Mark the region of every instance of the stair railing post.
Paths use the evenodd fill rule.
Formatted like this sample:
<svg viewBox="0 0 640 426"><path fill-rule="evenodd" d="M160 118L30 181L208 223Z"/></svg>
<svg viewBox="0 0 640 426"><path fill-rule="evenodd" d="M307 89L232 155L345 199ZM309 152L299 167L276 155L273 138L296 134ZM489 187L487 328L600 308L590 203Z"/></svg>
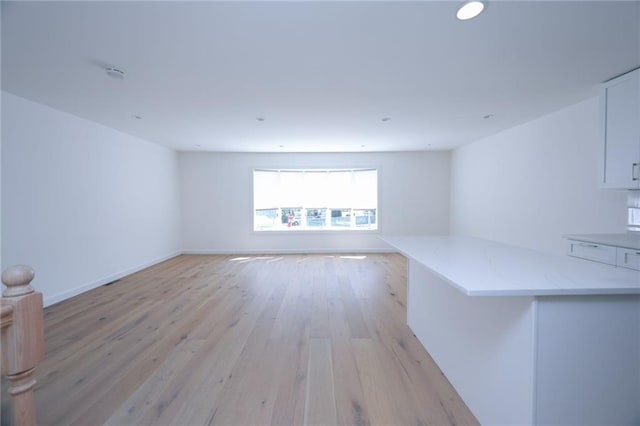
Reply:
<svg viewBox="0 0 640 426"><path fill-rule="evenodd" d="M44 359L44 334L43 301L42 294L34 291L30 284L34 277L34 270L27 266L20 265L9 268L2 273L2 281L7 287L2 296L2 307L10 306L13 310L11 323L1 330L1 370L11 383L7 393L11 394L13 426L27 426L36 425L36 417L33 390L36 382L33 376L34 371L39 362Z"/></svg>

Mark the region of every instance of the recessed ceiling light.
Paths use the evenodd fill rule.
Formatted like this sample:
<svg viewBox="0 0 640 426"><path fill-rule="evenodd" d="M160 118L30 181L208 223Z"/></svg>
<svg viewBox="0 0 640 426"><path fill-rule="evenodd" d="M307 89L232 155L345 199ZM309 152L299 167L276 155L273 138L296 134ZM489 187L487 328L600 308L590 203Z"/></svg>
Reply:
<svg viewBox="0 0 640 426"><path fill-rule="evenodd" d="M115 79L123 79L125 78L125 74L122 70L112 67L107 67L105 70L106 74L111 77Z"/></svg>
<svg viewBox="0 0 640 426"><path fill-rule="evenodd" d="M468 20L476 17L483 11L485 6L482 1L468 1L461 6L456 15L459 20Z"/></svg>
<svg viewBox="0 0 640 426"><path fill-rule="evenodd" d="M384 117L382 118L381 119L382 122L387 122L391 120L391 117Z"/></svg>

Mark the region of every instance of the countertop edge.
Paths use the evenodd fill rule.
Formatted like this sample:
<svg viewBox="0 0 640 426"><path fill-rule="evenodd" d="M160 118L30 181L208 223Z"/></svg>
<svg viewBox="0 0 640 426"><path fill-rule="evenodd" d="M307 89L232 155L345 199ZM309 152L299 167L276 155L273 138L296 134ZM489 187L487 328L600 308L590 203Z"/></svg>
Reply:
<svg viewBox="0 0 640 426"><path fill-rule="evenodd" d="M545 288L535 289L529 288L517 289L513 288L497 289L470 289L456 282L441 271L417 258L399 246L388 240L396 238L447 238L447 236L379 236L379 238L396 249L400 253L406 257L418 263L426 268L438 277L465 295L473 297L534 297L557 296L586 296L627 295L631 296L636 295L640 295L640 284L637 288L633 287L607 287L609 288L595 286L592 288ZM492 244L497 244L507 247L511 247L510 245L469 237L470 240L482 241ZM615 266L603 265L615 269ZM515 251L520 249L514 246Z"/></svg>

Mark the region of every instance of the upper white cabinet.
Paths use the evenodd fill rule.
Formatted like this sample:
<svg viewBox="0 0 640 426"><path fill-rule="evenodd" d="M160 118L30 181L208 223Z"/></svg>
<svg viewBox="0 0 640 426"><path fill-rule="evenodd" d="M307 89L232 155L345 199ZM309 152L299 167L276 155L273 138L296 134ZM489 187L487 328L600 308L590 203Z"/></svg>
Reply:
<svg viewBox="0 0 640 426"><path fill-rule="evenodd" d="M601 187L619 189L640 189L640 68L607 82L602 85L601 97L602 115L603 121L602 126L604 145L601 167Z"/></svg>

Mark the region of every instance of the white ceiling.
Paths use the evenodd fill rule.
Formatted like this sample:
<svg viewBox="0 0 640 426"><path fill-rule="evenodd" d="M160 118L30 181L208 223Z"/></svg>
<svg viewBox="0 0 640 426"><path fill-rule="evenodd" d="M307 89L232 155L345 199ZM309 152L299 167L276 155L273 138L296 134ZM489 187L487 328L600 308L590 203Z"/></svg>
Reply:
<svg viewBox="0 0 640 426"><path fill-rule="evenodd" d="M427 2L309 2L168 2L2 2L2 89L104 125L179 150L275 152L382 151L450 149L535 118L596 94L597 84L640 65L640 1L490 2L482 16L464 23L454 18L461 1ZM124 81L107 77L103 69L109 64L127 72Z"/></svg>

